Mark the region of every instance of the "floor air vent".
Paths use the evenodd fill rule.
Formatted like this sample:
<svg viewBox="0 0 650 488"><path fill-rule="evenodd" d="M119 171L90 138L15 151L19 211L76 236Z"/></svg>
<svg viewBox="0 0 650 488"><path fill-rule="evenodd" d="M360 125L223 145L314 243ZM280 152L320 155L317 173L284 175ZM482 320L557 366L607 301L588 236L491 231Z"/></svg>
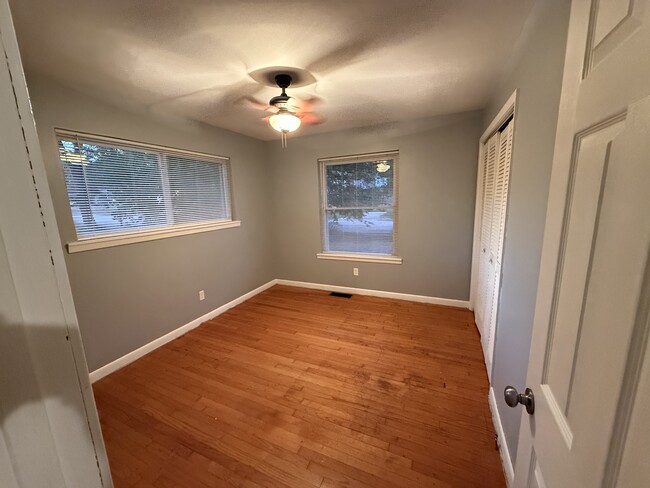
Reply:
<svg viewBox="0 0 650 488"><path fill-rule="evenodd" d="M337 292L332 292L331 291L330 296L344 298L351 298L352 296L352 294Z"/></svg>

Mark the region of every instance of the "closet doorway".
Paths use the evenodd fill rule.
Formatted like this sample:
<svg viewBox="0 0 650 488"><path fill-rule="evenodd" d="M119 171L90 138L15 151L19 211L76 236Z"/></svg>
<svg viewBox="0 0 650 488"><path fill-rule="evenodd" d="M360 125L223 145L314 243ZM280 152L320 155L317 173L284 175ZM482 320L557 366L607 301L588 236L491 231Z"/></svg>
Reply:
<svg viewBox="0 0 650 488"><path fill-rule="evenodd" d="M470 299L474 310L476 323L480 334L488 375L491 379L491 372L497 321L502 270L502 260L505 237L510 169L514 129L514 112L516 93L511 98L487 129L480 140L479 161L474 236L474 249L472 269L472 287Z"/></svg>

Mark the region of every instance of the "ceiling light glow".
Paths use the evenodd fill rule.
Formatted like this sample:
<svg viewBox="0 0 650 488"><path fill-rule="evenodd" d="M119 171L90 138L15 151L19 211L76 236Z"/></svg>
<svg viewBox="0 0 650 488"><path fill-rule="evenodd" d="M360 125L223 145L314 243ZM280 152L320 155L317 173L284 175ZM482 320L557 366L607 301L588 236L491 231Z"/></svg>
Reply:
<svg viewBox="0 0 650 488"><path fill-rule="evenodd" d="M301 123L301 119L299 117L285 109L281 109L278 113L271 115L269 119L269 123L273 129L279 132L284 134L296 131L300 127Z"/></svg>

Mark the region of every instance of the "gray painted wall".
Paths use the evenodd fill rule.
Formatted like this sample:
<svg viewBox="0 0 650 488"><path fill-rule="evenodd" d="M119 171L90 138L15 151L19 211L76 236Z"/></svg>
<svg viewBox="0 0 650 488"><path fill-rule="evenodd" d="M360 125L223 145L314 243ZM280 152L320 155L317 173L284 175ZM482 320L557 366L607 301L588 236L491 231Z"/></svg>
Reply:
<svg viewBox="0 0 650 488"><path fill-rule="evenodd" d="M242 221L241 227L65 255L89 367L92 371L179 327L274 278L269 237L272 233L269 205L270 192L269 187L270 172L264 143L241 135L199 124L176 121L157 121L147 116L118 109L66 88L40 76L28 76L28 84L63 245L76 238L54 134L56 127L227 156L231 158L235 218ZM200 302L197 295L200 288L206 291L206 299Z"/></svg>
<svg viewBox="0 0 650 488"><path fill-rule="evenodd" d="M555 137L565 50L570 2L563 0L551 0L536 3L508 72L502 81L485 112L485 129L515 89L519 89L511 169L511 176L503 262L503 275L493 364L492 381L497 398L498 408L511 458L515 461L522 408L510 409L502 400L502 391L509 383L522 391L525 386L535 304L549 184Z"/></svg>
<svg viewBox="0 0 650 488"><path fill-rule="evenodd" d="M63 245L76 239L54 135L56 127L217 154L231 156L235 218L243 220L241 227L65 255L90 370L95 370L276 277L304 281L468 300L478 137L481 129L482 112L473 112L289 140L289 149L281 150L278 141L262 142L234 133L184 121L164 121L108 105L59 84L35 73L27 77ZM386 150L400 149L399 186L399 253L404 259L404 265L357 263L316 260L316 253L321 250L317 158L327 156ZM206 290L206 301L198 302L199 289ZM352 277L352 266L360 267L360 276Z"/></svg>
<svg viewBox="0 0 650 488"><path fill-rule="evenodd" d="M482 121L482 112L469 112L416 121L396 123L381 127L342 131L299 138L289 138L288 149L281 149L279 140L266 143L273 166L275 257L279 278L464 300L468 300L470 276L478 143ZM399 148L399 211L398 254L403 257L403 265L317 260L316 254L322 251L319 208L318 158L381 151ZM359 276L353 276L352 267L359 267Z"/></svg>

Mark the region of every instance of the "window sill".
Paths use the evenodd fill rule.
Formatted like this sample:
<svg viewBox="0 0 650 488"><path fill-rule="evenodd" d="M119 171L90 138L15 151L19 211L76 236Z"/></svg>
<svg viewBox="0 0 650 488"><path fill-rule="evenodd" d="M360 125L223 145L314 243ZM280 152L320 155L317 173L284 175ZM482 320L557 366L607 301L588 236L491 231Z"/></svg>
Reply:
<svg viewBox="0 0 650 488"><path fill-rule="evenodd" d="M193 234L228 228L237 227L241 226L241 221L225 221L194 225L139 232L133 232L110 235L111 236L84 239L68 243L67 248L69 254L85 251L130 244L173 237Z"/></svg>
<svg viewBox="0 0 650 488"><path fill-rule="evenodd" d="M401 265L403 260L402 257L395 256L368 254L342 253L335 253L330 252L326 253L317 253L317 259L363 262L375 263L394 264Z"/></svg>

